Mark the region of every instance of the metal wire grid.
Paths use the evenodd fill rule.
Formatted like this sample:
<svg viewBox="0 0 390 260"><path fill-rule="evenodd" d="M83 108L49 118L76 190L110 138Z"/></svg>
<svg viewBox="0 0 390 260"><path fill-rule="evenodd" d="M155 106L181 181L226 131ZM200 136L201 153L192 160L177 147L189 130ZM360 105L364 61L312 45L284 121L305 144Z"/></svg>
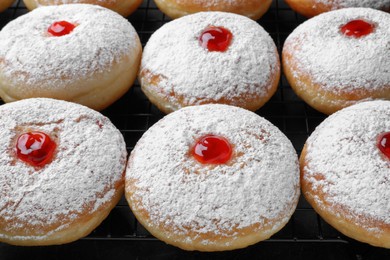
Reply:
<svg viewBox="0 0 390 260"><path fill-rule="evenodd" d="M275 256L274 252L282 249L279 259L310 259L311 256L320 259L383 259L378 257L390 258L389 250L375 248L349 239L343 236L320 218L302 197L296 211L288 224L270 239L249 248L227 253L208 254L196 253L185 253L161 243L150 235L137 221L131 212L124 198L119 203L109 216L98 228L82 241L132 241L152 250L157 247L161 250L174 251L168 255L177 258L219 258L223 259L248 257L256 255L267 258L271 255ZM283 75L282 76L278 90L269 102L257 112L281 129L291 141L299 154L306 139L315 128L326 116L309 107L296 96ZM165 115L161 112L148 101L141 91L137 82L127 94L103 112L120 130L125 138L129 154L137 141L148 128ZM274 40L280 53L285 39L298 24L302 23L305 19L294 12L281 0L275 0L270 9L259 21L259 22ZM142 44L146 43L152 33L170 19L159 11L152 0L144 0L140 8L128 18L139 34ZM18 0L14 5L0 15L0 28L10 21L27 12L22 1Z"/></svg>

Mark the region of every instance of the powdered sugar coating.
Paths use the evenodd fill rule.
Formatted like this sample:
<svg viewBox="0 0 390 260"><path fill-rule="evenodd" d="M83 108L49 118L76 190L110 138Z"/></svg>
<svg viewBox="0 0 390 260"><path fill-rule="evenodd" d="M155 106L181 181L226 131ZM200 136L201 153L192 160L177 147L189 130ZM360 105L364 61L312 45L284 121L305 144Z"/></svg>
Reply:
<svg viewBox="0 0 390 260"><path fill-rule="evenodd" d="M126 148L122 135L111 123L109 119L94 111L82 106L67 102L49 99L29 99L0 106L0 138L3 144L0 148L0 219L3 229L0 238L8 238L3 232L12 234L15 230L19 233L21 229L25 229L26 234L16 239L43 239L55 232L63 230L83 215L92 214L107 207L107 203L117 194L119 188L124 182L123 176L126 160ZM57 147L52 161L41 168L35 168L18 159L14 149L17 136L26 131L32 130L46 132L56 142ZM54 229L50 234L40 230L49 225L53 225Z"/></svg>
<svg viewBox="0 0 390 260"><path fill-rule="evenodd" d="M236 6L241 1L233 0L193 0L191 1L193 5L201 5L204 7L213 7L223 5L232 6ZM176 0L176 3L179 4L187 4L188 2L188 0Z"/></svg>
<svg viewBox="0 0 390 260"><path fill-rule="evenodd" d="M206 102L217 101L223 99L231 100L245 96L258 95L263 97L269 95L271 76L276 74L278 68L278 58L275 45L269 35L259 24L248 18L234 14L218 12L201 12L196 14L183 17L166 24L153 34L145 47L141 64L141 74L145 71L150 71L150 78L155 75L160 76L158 86L170 101L175 102L178 97L182 97L184 105L197 105ZM198 38L208 26L221 26L231 31L233 38L228 50L224 52L211 52L200 46Z"/></svg>
<svg viewBox="0 0 390 260"><path fill-rule="evenodd" d="M382 154L377 145L378 137L385 132L390 132L390 101L371 101L361 103L342 110L332 115L319 125L306 142L307 150L305 160L307 165L304 169L303 179L313 185L313 190L325 193L325 200L334 208L341 207L351 213L344 216L360 226L377 232L381 230L370 225L370 219L390 226L390 160ZM315 198L318 205L325 209L326 207L321 201Z"/></svg>
<svg viewBox="0 0 390 260"><path fill-rule="evenodd" d="M319 15L307 21L296 28L286 40L283 52L287 52L293 55L292 60L285 60L287 66L292 66L293 62L298 68L293 76L297 79L305 75L310 75L313 83L318 84L327 91L338 93L347 93L351 91L357 91L361 89L369 91L385 89L390 88L390 15L381 11L364 8L347 8ZM340 28L351 20L362 19L374 24L375 28L374 32L361 38L347 37L340 32Z"/></svg>
<svg viewBox="0 0 390 260"><path fill-rule="evenodd" d="M320 3L326 5L330 5L332 10L338 9L340 8L361 7L371 8L378 9L389 9L390 7L390 0L314 0L315 4L319 4Z"/></svg>
<svg viewBox="0 0 390 260"><path fill-rule="evenodd" d="M128 21L113 11L95 5L71 4L67 5L40 7L12 21L5 26L0 33L0 75L16 85L22 84L26 92L34 92L48 87L54 89L59 88L63 89L76 80L88 79L91 75L109 70L111 65L120 61L122 56L130 52L136 47L137 33ZM53 22L63 20L76 24L76 28L68 35L57 37L50 36L47 30Z"/></svg>
<svg viewBox="0 0 390 260"><path fill-rule="evenodd" d="M43 5L53 4L57 5L62 4L70 4L81 3L85 3L86 0L39 0L39 3L37 4L45 4ZM118 2L121 2L121 0L93 0L98 4L106 4Z"/></svg>
<svg viewBox="0 0 390 260"><path fill-rule="evenodd" d="M184 108L165 117L149 129L138 142L130 157L126 173L126 182L134 182L136 190L126 191L132 193L132 209L139 210L146 208L151 223L155 226L161 225L175 233L186 235L189 229L198 234L212 233L225 237L233 237L237 235L233 230L239 230L258 223L262 228L267 225L274 225L273 230L278 230L282 224L287 222L294 210L299 196L299 180L297 156L290 141L274 126L262 117L241 108L224 105L203 105ZM218 135L226 138L233 147L233 159L225 164L215 166L201 164L190 154L190 150L199 138L208 134ZM188 243L195 238L188 235ZM204 244L213 243L205 240ZM274 223L275 218L281 221Z"/></svg>

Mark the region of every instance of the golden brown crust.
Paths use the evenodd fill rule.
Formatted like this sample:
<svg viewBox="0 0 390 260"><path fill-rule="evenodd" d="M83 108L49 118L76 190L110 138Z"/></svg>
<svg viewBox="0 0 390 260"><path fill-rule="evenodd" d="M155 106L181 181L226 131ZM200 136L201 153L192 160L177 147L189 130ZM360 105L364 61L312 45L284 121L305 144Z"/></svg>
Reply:
<svg viewBox="0 0 390 260"><path fill-rule="evenodd" d="M155 75L146 69L142 69L139 74L139 81L140 81L142 90L152 103L165 113L170 113L183 107L193 105L195 104L189 104L184 101L185 98L173 92L169 93L165 93L163 89L159 86L160 80L165 77L162 75ZM217 100L201 99L203 100L198 99L197 101L199 105L204 104L214 104L214 103L231 105L241 107L251 111L255 111L264 105L273 95L277 89L280 77L280 63L278 58L274 71L271 75L269 81L265 85L268 91L266 96L245 94L233 99L227 99L225 96ZM278 56L276 49L275 50L275 55Z"/></svg>
<svg viewBox="0 0 390 260"><path fill-rule="evenodd" d="M232 250L246 247L267 239L284 227L287 223L289 219L280 219L267 222L265 227L260 227L260 225L252 225L243 229L238 230L232 229L232 232L238 232L238 235L231 237L227 237L219 236L214 233L205 233L201 234L188 230L185 235L175 233L174 230L160 226L154 226L148 219L148 210L138 211L133 209L131 205L130 206L134 214L138 220L152 235L168 244L176 246L184 250L191 251L197 250L199 251L208 252ZM205 244L201 242L207 240L205 241L210 241L210 244ZM131 195L127 195L129 201L131 199ZM271 224L277 224L277 228L276 228ZM187 242L190 238L191 243Z"/></svg>
<svg viewBox="0 0 390 260"><path fill-rule="evenodd" d="M4 0L0 1L0 12L4 11L5 10L11 6L14 1L15 0Z"/></svg>
<svg viewBox="0 0 390 260"><path fill-rule="evenodd" d="M190 14L203 11L218 11L229 12L239 14L246 16L255 20L259 19L269 8L273 0L244 0L231 2L231 1L226 2L222 0L218 1L218 3L214 5L210 5L210 1L206 0L202 1L184 0L179 1L175 0L154 0L159 9L170 17L173 18L178 18Z"/></svg>
<svg viewBox="0 0 390 260"><path fill-rule="evenodd" d="M24 246L33 246L58 245L72 242L86 236L94 230L109 214L122 197L124 188L124 181L116 183L115 188L116 191L111 200L100 206L98 210L91 214L90 212L91 208L87 206L80 215L80 217L73 221L69 221L69 216L64 216L64 219L68 218L67 223L56 223L39 227L35 226L30 226L27 222L22 225L26 228L21 228L18 230L14 227L12 233L5 232L7 226L11 226L14 219L9 220L1 219L0 224L0 230L2 230L0 240L3 242L15 245Z"/></svg>
<svg viewBox="0 0 390 260"><path fill-rule="evenodd" d="M372 90L365 88L356 89L356 90L334 92L323 89L322 84L314 83L311 75L302 71L299 67L298 63L294 57L294 54L287 50L293 50L295 49L283 47L282 55L283 71L289 83L296 94L312 107L321 112L327 114L331 114L341 109L349 106L361 101L371 99L390 99L390 86L385 86L378 90Z"/></svg>
<svg viewBox="0 0 390 260"><path fill-rule="evenodd" d="M258 223L244 228L238 229L232 228L230 236L219 235L227 232L213 232L203 233L195 232L189 228L183 233L179 234L175 232L174 227L165 224L155 225L150 219L148 209L142 206L142 202L133 196L137 188L135 184L138 180L134 179L126 179L125 196L133 213L139 222L155 237L167 243L178 247L184 250L192 251L195 250L206 252L232 250L246 247L267 239L280 230L288 223L289 219L293 212L297 205L299 196L287 207L292 212L284 212L277 218L264 220L263 226ZM132 162L133 152L129 159L129 165ZM299 187L297 186L295 194L299 194ZM204 241L210 241L206 245Z"/></svg>
<svg viewBox="0 0 390 260"><path fill-rule="evenodd" d="M105 2L94 0L81 0L73 1L69 0L65 2L68 4L73 3L77 3L90 4L99 5L112 10L120 14L125 17L129 16L132 13L137 9L142 2L142 0L125 0L105 1ZM23 0L26 6L29 10L32 10L40 6L56 5L58 1L50 0Z"/></svg>
<svg viewBox="0 0 390 260"><path fill-rule="evenodd" d="M349 211L343 206L332 203L327 200L327 194L325 194L321 188L314 189L313 184L309 180L305 179L305 169L308 165L308 161L306 160L307 148L306 143L300 157L301 179L301 184L302 192L306 199L320 216L327 222L342 233L352 238L362 242L368 243L372 245L386 248L390 248L390 225L382 222L371 219L363 215L357 215ZM317 173L315 178L319 179L323 179L325 178L322 173ZM353 220L345 216L351 216L351 213L355 215ZM380 233L376 232L378 228L382 231Z"/></svg>
<svg viewBox="0 0 390 260"><path fill-rule="evenodd" d="M317 15L321 13L327 12L331 10L331 4L317 3L316 1L310 0L285 0L286 3L296 12L304 16L308 17L312 17Z"/></svg>
<svg viewBox="0 0 390 260"><path fill-rule="evenodd" d="M333 3L333 1L328 1L328 3L318 2L318 0L285 0L286 3L296 12L306 17L313 17L322 13L342 8L337 3ZM390 12L389 8L381 9L384 11Z"/></svg>
<svg viewBox="0 0 390 260"><path fill-rule="evenodd" d="M81 104L97 110L102 110L110 105L126 93L133 84L137 75L142 53L142 48L139 39L136 40L135 48L117 62L112 65L110 69L94 75L87 79L74 79L73 84L69 85L61 89L59 88L54 92L51 87L45 88L37 88L42 90L38 93L29 91L26 91L24 82L17 85L14 83L8 82L10 79L0 74L0 95L5 102L11 102L23 99L37 97L42 97L58 99L69 101ZM45 86L44 81L39 86Z"/></svg>

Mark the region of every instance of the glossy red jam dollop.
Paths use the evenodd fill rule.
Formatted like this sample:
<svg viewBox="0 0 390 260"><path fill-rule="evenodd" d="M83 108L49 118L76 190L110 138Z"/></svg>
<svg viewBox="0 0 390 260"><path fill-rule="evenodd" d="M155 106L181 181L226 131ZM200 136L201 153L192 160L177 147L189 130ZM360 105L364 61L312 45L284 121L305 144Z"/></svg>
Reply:
<svg viewBox="0 0 390 260"><path fill-rule="evenodd" d="M363 20L352 20L346 24L341 27L341 32L345 35L351 37L359 38L363 36L365 36L373 32L375 26L374 25Z"/></svg>
<svg viewBox="0 0 390 260"><path fill-rule="evenodd" d="M42 132L35 131L33 132L29 132L21 134L18 138L16 145L17 157L21 160L33 166L42 166L50 162L53 156L56 147L56 143L52 141L50 137L46 134Z"/></svg>
<svg viewBox="0 0 390 260"><path fill-rule="evenodd" d="M233 37L232 33L227 29L222 27L209 26L201 34L199 38L199 42L202 47L206 49L206 48L210 51L216 51L223 52L227 50L230 44Z"/></svg>
<svg viewBox="0 0 390 260"><path fill-rule="evenodd" d="M385 133L380 136L379 135L378 143L377 145L380 151L386 156L390 159L390 132L386 132L388 133Z"/></svg>
<svg viewBox="0 0 390 260"><path fill-rule="evenodd" d="M193 148L192 153L196 160L203 164L223 164L230 160L232 153L232 149L230 143L224 138L219 136L211 135L206 135L198 140Z"/></svg>
<svg viewBox="0 0 390 260"><path fill-rule="evenodd" d="M63 36L68 34L71 33L76 26L73 24L66 21L57 21L59 22L55 22L49 26L48 31L51 35L59 37L59 36Z"/></svg>

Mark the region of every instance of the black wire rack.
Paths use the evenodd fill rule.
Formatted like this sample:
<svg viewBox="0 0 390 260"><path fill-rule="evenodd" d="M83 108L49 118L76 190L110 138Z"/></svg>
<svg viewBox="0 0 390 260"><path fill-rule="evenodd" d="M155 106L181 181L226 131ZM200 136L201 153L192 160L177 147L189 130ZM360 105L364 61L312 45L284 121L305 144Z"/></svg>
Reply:
<svg viewBox="0 0 390 260"><path fill-rule="evenodd" d="M301 197L296 211L287 225L270 239L244 249L217 253L187 252L168 245L154 238L140 225L132 214L124 198L122 199L105 221L87 237L75 242L66 245L45 247L17 247L0 243L0 259L112 259L116 258L137 259L280 259L352 260L390 259L390 250L373 247L353 240L344 236L330 226L319 217L305 200ZM291 141L299 154L307 138L319 123L326 117L308 106L296 96L282 74L278 90L269 102L256 112L280 128ZM148 101L136 83L127 94L103 112L120 130L124 136L129 154L142 135L148 128L164 116L161 112ZM282 0L274 0L270 10L258 21L273 38L280 53L284 42L287 37L305 18L298 15L289 8ZM160 12L152 0L144 0L139 9L128 18L138 32L143 46L147 42L151 34L170 19ZM22 1L18 0L8 9L0 14L0 28L12 20L28 12Z"/></svg>

